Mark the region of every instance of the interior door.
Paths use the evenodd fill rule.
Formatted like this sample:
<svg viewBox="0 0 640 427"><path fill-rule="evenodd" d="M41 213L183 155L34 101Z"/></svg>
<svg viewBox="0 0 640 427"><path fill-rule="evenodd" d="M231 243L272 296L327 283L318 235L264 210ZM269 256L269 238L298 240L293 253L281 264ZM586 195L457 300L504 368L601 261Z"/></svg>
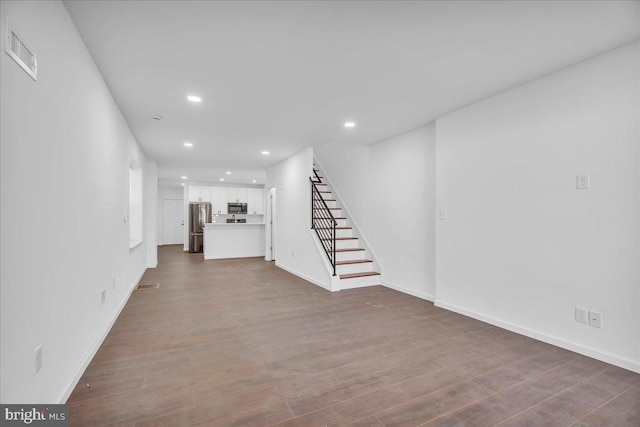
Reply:
<svg viewBox="0 0 640 427"><path fill-rule="evenodd" d="M183 200L163 199L163 245L179 244L183 244L184 228L185 227L184 220L184 207Z"/></svg>

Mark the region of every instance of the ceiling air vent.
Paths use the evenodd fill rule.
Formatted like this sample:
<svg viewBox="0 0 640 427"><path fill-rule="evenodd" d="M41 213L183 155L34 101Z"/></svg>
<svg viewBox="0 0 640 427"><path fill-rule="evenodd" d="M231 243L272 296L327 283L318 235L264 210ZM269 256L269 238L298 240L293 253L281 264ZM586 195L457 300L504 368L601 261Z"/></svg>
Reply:
<svg viewBox="0 0 640 427"><path fill-rule="evenodd" d="M6 44L5 49L8 55L14 59L18 65L19 65L35 80L37 80L37 60L35 54L28 48L14 29L10 25L7 19L6 24L7 31Z"/></svg>

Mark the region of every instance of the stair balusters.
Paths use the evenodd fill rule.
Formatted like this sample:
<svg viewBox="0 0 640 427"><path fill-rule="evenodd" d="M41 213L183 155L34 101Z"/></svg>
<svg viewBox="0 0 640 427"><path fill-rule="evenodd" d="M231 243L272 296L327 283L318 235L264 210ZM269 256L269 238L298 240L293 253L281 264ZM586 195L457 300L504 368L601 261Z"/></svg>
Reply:
<svg viewBox="0 0 640 427"><path fill-rule="evenodd" d="M311 228L315 230L326 253L333 268L333 276L336 276L336 230L337 222L334 217L323 198L317 185L322 183L322 179L314 168L315 180L313 176L309 178L311 185Z"/></svg>

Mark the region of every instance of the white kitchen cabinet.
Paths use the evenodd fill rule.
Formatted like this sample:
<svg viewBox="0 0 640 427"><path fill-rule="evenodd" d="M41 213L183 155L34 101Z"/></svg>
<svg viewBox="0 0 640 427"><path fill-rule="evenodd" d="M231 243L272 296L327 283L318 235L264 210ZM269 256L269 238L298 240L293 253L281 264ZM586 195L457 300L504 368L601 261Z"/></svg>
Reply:
<svg viewBox="0 0 640 427"><path fill-rule="evenodd" d="M260 188L248 188L248 204L247 208L248 214L257 214L264 215L264 190Z"/></svg>
<svg viewBox="0 0 640 427"><path fill-rule="evenodd" d="M190 185L189 188L189 202L197 202L201 201L200 186L196 186Z"/></svg>
<svg viewBox="0 0 640 427"><path fill-rule="evenodd" d="M212 187L206 186L201 186L200 189L201 201L204 202L210 202L212 201L211 192Z"/></svg>
<svg viewBox="0 0 640 427"><path fill-rule="evenodd" d="M248 203L248 188L240 188L229 187L227 190L227 202L232 203Z"/></svg>
<svg viewBox="0 0 640 427"><path fill-rule="evenodd" d="M211 191L212 203L212 210L213 214L227 214L227 187L212 187Z"/></svg>
<svg viewBox="0 0 640 427"><path fill-rule="evenodd" d="M247 203L247 208L248 214L264 214L264 190L260 188L215 187L213 186L203 186L191 185L189 188L189 202L208 202L212 203L212 214L227 214L227 203Z"/></svg>
<svg viewBox="0 0 640 427"><path fill-rule="evenodd" d="M211 202L211 187L205 186L197 186L189 185L189 202Z"/></svg>

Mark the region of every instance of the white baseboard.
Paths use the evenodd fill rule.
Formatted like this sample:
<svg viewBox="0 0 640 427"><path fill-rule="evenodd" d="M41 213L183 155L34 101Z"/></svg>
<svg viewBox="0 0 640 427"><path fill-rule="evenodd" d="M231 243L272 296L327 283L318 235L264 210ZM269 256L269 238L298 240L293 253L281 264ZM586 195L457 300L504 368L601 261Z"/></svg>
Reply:
<svg viewBox="0 0 640 427"><path fill-rule="evenodd" d="M315 279L301 273L295 270L280 263L276 259L275 265L280 268L307 281L312 283L325 289L331 291L330 285L321 282Z"/></svg>
<svg viewBox="0 0 640 427"><path fill-rule="evenodd" d="M381 285L398 291L407 294L429 301L434 303L435 297L429 294L417 291L395 284L388 282L382 281Z"/></svg>
<svg viewBox="0 0 640 427"><path fill-rule="evenodd" d="M595 359L639 373L640 373L640 361L636 361L622 357L603 351L596 349L559 337L550 335L491 317L436 299L434 302L436 306L473 318L528 337L554 345Z"/></svg>
<svg viewBox="0 0 640 427"><path fill-rule="evenodd" d="M108 335L122 311L126 305L135 289L147 270L146 267L134 281L126 297L118 309L115 315L104 332L98 339L85 358L83 362L72 379L70 384L60 400L59 403L64 404L68 400L90 363Z"/></svg>

